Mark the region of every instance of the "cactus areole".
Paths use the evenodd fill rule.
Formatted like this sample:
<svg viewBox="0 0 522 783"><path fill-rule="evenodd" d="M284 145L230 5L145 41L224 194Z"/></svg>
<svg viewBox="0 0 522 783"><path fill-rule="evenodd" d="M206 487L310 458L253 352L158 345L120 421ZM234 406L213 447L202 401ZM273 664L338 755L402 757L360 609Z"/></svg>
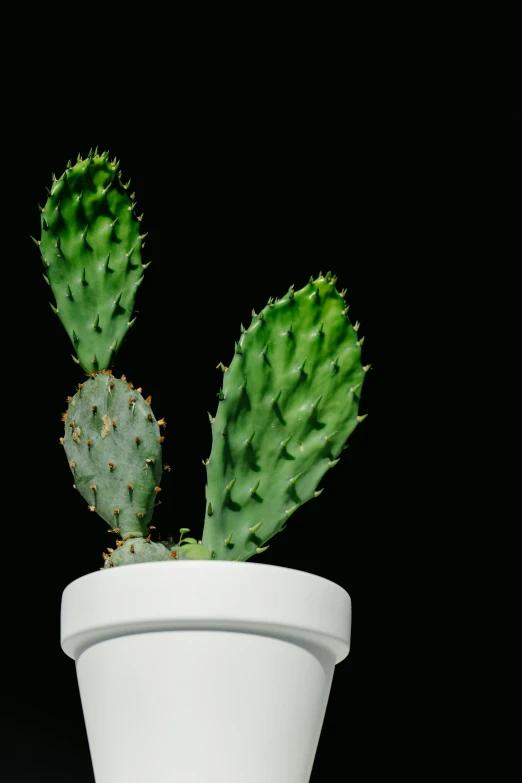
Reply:
<svg viewBox="0 0 522 783"><path fill-rule="evenodd" d="M118 538L104 556L104 568L154 560L221 560L244 561L267 550L269 541L286 527L289 519L302 504L321 495L320 481L337 463L350 435L365 416L359 416L359 403L368 365L363 366L358 325L350 322L344 291L338 292L335 275L321 273L298 291L292 286L283 297L270 300L240 332L229 366L221 364L222 380L216 413L209 415L213 444L207 460L203 531L200 540L186 536L191 530L182 527L178 541L155 538L151 522L163 472L161 427L167 423L155 417L149 401L124 378L114 378L110 366L133 320L134 301L147 264L141 263L144 239L135 210L134 194L120 176L118 161L96 151L68 166L60 178L54 177L41 216L41 238L37 241L45 269L43 274L54 295L53 311L58 315L74 347L74 359L89 376L68 399L62 442L75 484L90 510L102 517Z"/></svg>

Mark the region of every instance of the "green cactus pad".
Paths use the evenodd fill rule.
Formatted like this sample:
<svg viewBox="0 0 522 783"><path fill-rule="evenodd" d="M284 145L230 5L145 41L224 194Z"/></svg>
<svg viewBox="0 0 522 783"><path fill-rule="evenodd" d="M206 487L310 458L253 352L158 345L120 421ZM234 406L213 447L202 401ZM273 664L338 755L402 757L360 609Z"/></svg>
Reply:
<svg viewBox="0 0 522 783"><path fill-rule="evenodd" d="M96 511L108 524L111 529L119 529L120 536L125 539L131 536L146 537L156 501L163 469L160 424L154 417L149 402L123 378L118 380L109 372L101 372L87 379L69 401L69 406L65 416L65 431L63 443L76 487L92 511Z"/></svg>
<svg viewBox="0 0 522 783"><path fill-rule="evenodd" d="M77 361L88 374L109 368L133 320L133 308L137 290L143 279L144 267L140 256L145 236L140 231L140 220L135 214L134 194L129 192L129 183L123 184L118 172L119 162L110 160L106 152L99 155L95 153L70 165L59 179L54 178L47 201L41 211L41 238L38 242L45 270L44 277L49 284L56 300L56 306L51 303L52 308L62 321L77 354Z"/></svg>
<svg viewBox="0 0 522 783"><path fill-rule="evenodd" d="M284 528L290 516L304 503L320 494L317 487L324 474L336 464L347 439L362 418L358 416L359 401L366 368L361 363L361 341L349 319L344 298L336 289L335 277L320 276L298 291L291 289L282 299L269 302L240 336L229 368L223 366L223 383L215 418L211 417L212 449L207 465L207 481L203 546L214 551L216 559L245 560L263 551L267 541Z"/></svg>

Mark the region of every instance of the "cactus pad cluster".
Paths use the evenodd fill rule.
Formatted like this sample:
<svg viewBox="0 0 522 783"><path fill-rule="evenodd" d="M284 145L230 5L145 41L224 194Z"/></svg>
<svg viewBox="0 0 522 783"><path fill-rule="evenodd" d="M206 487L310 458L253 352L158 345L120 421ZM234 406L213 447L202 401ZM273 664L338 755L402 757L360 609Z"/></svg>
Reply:
<svg viewBox="0 0 522 783"><path fill-rule="evenodd" d="M110 368L130 326L134 323L133 310L137 290L143 280L142 252L145 243L129 182L124 185L117 160L91 150L87 157L68 164L61 178L54 177L41 213L41 239L34 240L40 249L45 278L57 302L50 307L60 317L75 350L74 358L88 376L68 399L62 442L75 485L91 511L102 517L117 537L115 546L104 553L104 568L155 560L212 559L244 561L265 551L271 538L285 528L289 519L302 504L321 495L320 481L337 463L351 433L365 417L358 414L361 391L368 366L361 363L362 339L348 317L348 307L332 273L318 275L297 291L293 286L279 299L273 299L242 328L229 366L221 364L222 380L216 413L209 413L213 447L207 459L203 533L200 540L186 536L191 530L182 527L179 540L153 540L155 528L151 523L163 473L162 450L164 419L157 420L147 399L123 376L117 379Z"/></svg>

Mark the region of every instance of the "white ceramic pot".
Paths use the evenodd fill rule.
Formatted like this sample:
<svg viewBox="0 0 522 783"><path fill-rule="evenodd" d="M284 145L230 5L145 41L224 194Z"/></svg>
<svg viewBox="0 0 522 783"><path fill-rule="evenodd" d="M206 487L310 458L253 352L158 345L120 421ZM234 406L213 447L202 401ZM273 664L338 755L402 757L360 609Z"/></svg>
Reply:
<svg viewBox="0 0 522 783"><path fill-rule="evenodd" d="M346 591L334 583L312 574L283 567L253 563L183 561L134 564L84 575L67 586L62 597L61 642L64 652L76 661L77 676L96 783L308 783L323 722L335 665L348 655L351 623L351 600Z"/></svg>

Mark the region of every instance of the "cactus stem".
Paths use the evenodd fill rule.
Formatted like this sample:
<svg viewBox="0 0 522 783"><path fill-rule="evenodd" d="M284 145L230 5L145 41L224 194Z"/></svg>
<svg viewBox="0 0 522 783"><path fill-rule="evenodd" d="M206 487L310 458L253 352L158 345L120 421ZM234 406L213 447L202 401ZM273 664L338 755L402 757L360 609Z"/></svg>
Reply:
<svg viewBox="0 0 522 783"><path fill-rule="evenodd" d="M230 493L233 487L236 482L236 478L234 478L226 485L225 490L228 493Z"/></svg>
<svg viewBox="0 0 522 783"><path fill-rule="evenodd" d="M260 522L249 528L249 532L253 535L258 531L263 524L265 520L261 520Z"/></svg>

